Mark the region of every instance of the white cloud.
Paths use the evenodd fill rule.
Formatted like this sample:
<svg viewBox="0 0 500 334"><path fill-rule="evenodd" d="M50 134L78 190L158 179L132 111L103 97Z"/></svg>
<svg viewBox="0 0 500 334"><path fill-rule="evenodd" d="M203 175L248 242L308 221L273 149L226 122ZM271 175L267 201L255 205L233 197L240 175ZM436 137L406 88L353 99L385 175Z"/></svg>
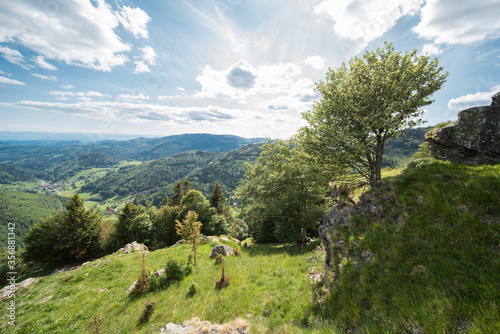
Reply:
<svg viewBox="0 0 500 334"><path fill-rule="evenodd" d="M181 87L176 87L175 89L181 92L185 92L185 88Z"/></svg>
<svg viewBox="0 0 500 334"><path fill-rule="evenodd" d="M136 94L138 95L124 94L122 94L118 95L117 99L122 100L148 100L149 98L149 96L147 96L141 93Z"/></svg>
<svg viewBox="0 0 500 334"><path fill-rule="evenodd" d="M421 37L431 40L439 44L467 44L500 37L500 8L498 0L484 0L480 1L458 0L427 0L421 11L421 21L413 30Z"/></svg>
<svg viewBox="0 0 500 334"><path fill-rule="evenodd" d="M135 73L139 73L150 72L149 67L143 62L145 61L134 61L134 62L136 65L134 72Z"/></svg>
<svg viewBox="0 0 500 334"><path fill-rule="evenodd" d="M308 57L304 60L305 64L309 65L316 69L320 69L324 68L325 64L325 60L323 57L319 56L312 56Z"/></svg>
<svg viewBox="0 0 500 334"><path fill-rule="evenodd" d="M387 31L393 27L402 16L416 14L420 8L424 0L395 0L391 1L381 0L360 1L356 0L347 0L343 1L331 0L327 0L314 7L314 13L319 14L326 14L335 22L333 28L336 33L339 37L353 41L362 49L371 41L382 36Z"/></svg>
<svg viewBox="0 0 500 334"><path fill-rule="evenodd" d="M68 64L104 71L110 71L113 67L123 65L129 60L125 53L131 50L131 45L124 43L114 31L118 27L120 22L137 36L147 37L147 31L145 25L144 12L138 8L134 9L123 7L119 14L110 7L104 0L86 1L63 1L51 2L25 0L1 1L0 6L0 43L17 43L39 54L43 60L49 59L62 61Z"/></svg>
<svg viewBox="0 0 500 334"><path fill-rule="evenodd" d="M147 63L151 65L155 65L156 63L156 54L153 48L149 46L147 46L143 48L139 48L141 49L143 53L142 56L142 60Z"/></svg>
<svg viewBox="0 0 500 334"><path fill-rule="evenodd" d="M57 78L54 76L47 76L39 74L33 73L31 73L31 75L38 78L42 80L48 80L57 81Z"/></svg>
<svg viewBox="0 0 500 334"><path fill-rule="evenodd" d="M1 76L0 77L0 84L4 84L19 85L26 85L26 84L20 81L8 78Z"/></svg>
<svg viewBox="0 0 500 334"><path fill-rule="evenodd" d="M472 107L485 105L489 105L491 102L491 97L500 91L500 85L498 85L493 87L490 91L482 92L478 92L474 94L469 94L453 99L448 102L448 108L455 110L460 110Z"/></svg>
<svg viewBox="0 0 500 334"><path fill-rule="evenodd" d="M308 93L312 90L314 83L309 79L302 78L302 72L300 67L291 63L282 63L275 65L264 65L255 67L245 60L241 60L225 70L218 71L207 65L201 73L196 79L202 86L201 91L197 92L197 97L215 97L219 95L227 96L236 99L243 99L247 97L254 97L262 95L267 95L266 99L271 95L298 95Z"/></svg>
<svg viewBox="0 0 500 334"><path fill-rule="evenodd" d="M34 59L34 62L40 66L42 68L49 70L57 70L57 67L45 61L44 57L40 55Z"/></svg>
<svg viewBox="0 0 500 334"><path fill-rule="evenodd" d="M50 95L55 96L61 98L67 99L67 97L98 97L100 98L109 97L111 96L107 94L103 94L99 92L94 91L82 92L59 91L52 91L51 90Z"/></svg>
<svg viewBox="0 0 500 334"><path fill-rule="evenodd" d="M138 8L131 8L127 6L123 6L122 10L116 13L118 19L125 29L133 33L136 38L141 37L148 38L147 24L151 19L146 12Z"/></svg>
<svg viewBox="0 0 500 334"><path fill-rule="evenodd" d="M70 84L64 84L66 85L61 85L60 88L65 89L72 89L76 87Z"/></svg>
<svg viewBox="0 0 500 334"><path fill-rule="evenodd" d="M26 60L25 59L25 58L19 51L11 49L7 47L0 46L0 52L5 59L10 62L18 65L25 69L29 68L24 64Z"/></svg>
<svg viewBox="0 0 500 334"><path fill-rule="evenodd" d="M422 49L422 54L425 55L431 56L432 55L438 55L442 53L442 51L439 47L439 46L432 43L428 43L424 45Z"/></svg>

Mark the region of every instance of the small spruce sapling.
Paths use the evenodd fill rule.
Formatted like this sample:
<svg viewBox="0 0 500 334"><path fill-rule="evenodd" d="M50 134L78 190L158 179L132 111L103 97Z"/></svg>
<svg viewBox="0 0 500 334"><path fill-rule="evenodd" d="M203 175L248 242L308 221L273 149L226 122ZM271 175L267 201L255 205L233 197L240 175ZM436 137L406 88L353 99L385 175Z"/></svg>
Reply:
<svg viewBox="0 0 500 334"><path fill-rule="evenodd" d="M221 276L220 280L217 280L215 284L215 287L219 290L223 288L228 286L229 284L230 277L225 275L225 268L223 264L221 267L222 273L221 271Z"/></svg>
<svg viewBox="0 0 500 334"><path fill-rule="evenodd" d="M145 294L150 288L146 271L146 266L145 253L142 254L141 272L137 280L134 288L132 292L135 296L141 296Z"/></svg>

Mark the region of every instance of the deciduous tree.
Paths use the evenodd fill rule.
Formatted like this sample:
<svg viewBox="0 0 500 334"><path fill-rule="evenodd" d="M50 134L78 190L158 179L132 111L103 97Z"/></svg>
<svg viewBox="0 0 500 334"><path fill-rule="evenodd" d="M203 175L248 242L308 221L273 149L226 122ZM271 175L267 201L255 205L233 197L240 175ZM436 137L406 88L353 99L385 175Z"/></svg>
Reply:
<svg viewBox="0 0 500 334"><path fill-rule="evenodd" d="M383 155L387 148L387 140L401 134L403 130L423 123L423 107L432 103L430 96L442 87L448 74L443 72L443 68L439 67L437 58L432 60L426 55L417 56L417 51L406 53L396 52L392 44L386 43L385 47L372 51L367 51L361 58L355 57L337 69L332 69L327 73L326 80L317 84L316 89L321 95L320 100L315 102L312 110L302 115L309 124L300 130L300 139L309 152L320 159L326 165L335 166L341 171L351 171L366 178L373 188L381 179L380 171Z"/></svg>
<svg viewBox="0 0 500 334"><path fill-rule="evenodd" d="M202 224L198 219L198 215L193 211L189 211L186 217L182 223L176 220L176 230L177 234L181 236L185 240L192 245L194 263L197 264L196 253L196 248L200 242L200 238L202 235L200 231Z"/></svg>

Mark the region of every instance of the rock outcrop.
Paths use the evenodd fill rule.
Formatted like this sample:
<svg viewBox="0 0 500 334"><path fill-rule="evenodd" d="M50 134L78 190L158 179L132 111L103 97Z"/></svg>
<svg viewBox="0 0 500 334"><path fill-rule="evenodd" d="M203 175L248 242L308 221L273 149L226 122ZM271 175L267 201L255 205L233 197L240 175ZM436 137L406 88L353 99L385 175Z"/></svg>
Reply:
<svg viewBox="0 0 500 334"><path fill-rule="evenodd" d="M202 321L198 318L193 318L190 320L185 322L178 325L173 323L169 323L165 326L160 329L160 333L175 334L249 334L250 332L249 325L247 321L243 319L237 319L230 323L220 325L206 321Z"/></svg>
<svg viewBox="0 0 500 334"><path fill-rule="evenodd" d="M381 210L375 199L368 195L361 196L359 203L355 204L352 202L342 200L342 190L334 189L331 195L334 204L331 212L326 215L322 223L319 227L319 233L325 252L325 272L322 279L327 279L332 268L333 268L336 276L339 271L338 266L334 268L333 253L333 248L334 244L331 237L334 230L342 228L344 225L349 224L349 220L353 215L360 214L372 216L378 216ZM344 251L341 244L337 244L337 250L339 253L340 257L344 257Z"/></svg>
<svg viewBox="0 0 500 334"><path fill-rule="evenodd" d="M225 244L221 245L218 245L213 248L211 253L209 257L214 258L217 254L221 254L224 256L232 255L234 254L234 250L229 246Z"/></svg>
<svg viewBox="0 0 500 334"><path fill-rule="evenodd" d="M500 162L500 92L492 96L492 102L490 106L483 106L470 108L460 111L456 122L430 132L426 136L431 153L438 159L449 160L455 163L463 163L470 164L496 162Z"/></svg>
<svg viewBox="0 0 500 334"><path fill-rule="evenodd" d="M148 248L144 244L140 244L135 241L131 243L126 245L125 247L118 250L123 252L123 254L127 254L131 252L137 251L138 252L148 252Z"/></svg>

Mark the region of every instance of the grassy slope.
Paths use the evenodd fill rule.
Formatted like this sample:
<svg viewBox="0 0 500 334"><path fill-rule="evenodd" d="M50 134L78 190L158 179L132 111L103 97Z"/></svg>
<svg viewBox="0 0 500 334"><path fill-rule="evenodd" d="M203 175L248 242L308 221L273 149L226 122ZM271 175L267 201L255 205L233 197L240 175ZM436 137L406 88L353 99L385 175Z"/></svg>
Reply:
<svg viewBox="0 0 500 334"><path fill-rule="evenodd" d="M424 162L416 168L408 168L399 175L386 176L385 183L376 197L380 202L386 218L378 220L358 217L335 235L342 242L347 255L340 275L329 288L332 293L320 304L310 303L315 297L306 274L311 266L320 267L322 262L306 259L317 255L312 248L284 256L285 248L278 245L257 246L237 257L227 258L226 272L231 278L229 287L218 292L213 284L220 276L220 269L208 257L211 247L207 244L199 247L200 265L184 281L163 291L150 293L136 301L125 296L125 291L139 274L140 254L112 255L87 265L82 269L45 278L17 297L17 319L20 333L84 333L87 321L98 314L104 318L103 328L109 333L150 333L169 322L179 323L195 316L220 323L239 317L249 319L253 326L253 332L296 333L335 333L335 328L356 333L397 333L401 332L440 333L462 332L473 333L500 333L500 164L471 167L440 162ZM190 252L188 245L180 245L147 254L147 269L154 271L161 269L169 259L185 259ZM148 324L140 327L139 322L145 301L156 301L156 311ZM0 307L0 331L14 332L7 324L5 301ZM198 285L198 293L192 298L187 298L186 294L192 282ZM326 322L323 326L311 316L311 306ZM367 261L358 256L362 252L373 260ZM299 327L306 322L313 327Z"/></svg>
<svg viewBox="0 0 500 334"><path fill-rule="evenodd" d="M400 175L391 178L375 195L384 213L384 218L374 219L359 217L335 233L336 241L343 240L343 247L347 252L340 275L330 286L331 293L322 304L317 304L317 312L348 330L377 333L384 331L397 332L440 333L444 332L491 333L500 333L500 165L466 166L434 161L421 163L416 169L414 163ZM358 255L365 253L365 260Z"/></svg>
<svg viewBox="0 0 500 334"><path fill-rule="evenodd" d="M199 265L194 268L194 272L181 282L159 292L151 292L138 299L132 299L124 293L138 276L140 267L140 254L112 255L88 264L81 269L44 278L38 283L16 297L18 333L84 333L87 328L86 323L97 315L104 317L103 329L108 333L152 333L169 322L181 323L194 317L221 323L240 317L250 320L256 327L282 327L287 332L299 331L296 325L290 325L301 320L309 309L312 296L312 290L307 274L310 266L321 266L322 262L303 259L318 255L314 253L314 246L301 251L296 250L284 256L286 248L281 245L256 246L242 251L242 256L226 258L226 274L231 277L229 286L219 291L214 288L215 279L220 278L220 269L209 256L211 249L211 244L203 244L198 249ZM185 260L191 252L189 245L181 245L149 253L146 257L148 270L157 271L164 267L169 259ZM141 327L138 323L146 301L156 301L156 309L149 323ZM0 331L15 332L7 323L5 301L0 309ZM198 291L194 298L185 297L192 282L196 283Z"/></svg>

